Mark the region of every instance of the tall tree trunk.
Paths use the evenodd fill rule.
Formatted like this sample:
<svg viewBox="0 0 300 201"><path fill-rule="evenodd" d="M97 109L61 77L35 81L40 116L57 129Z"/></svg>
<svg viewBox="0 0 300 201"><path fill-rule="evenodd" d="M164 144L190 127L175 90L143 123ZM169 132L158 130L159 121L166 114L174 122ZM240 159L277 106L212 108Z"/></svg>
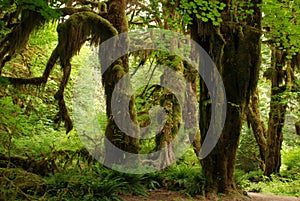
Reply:
<svg viewBox="0 0 300 201"><path fill-rule="evenodd" d="M294 75L286 76L285 75L284 69L285 65L287 70L291 68L291 62L286 61L286 54L281 50L277 47L273 47L272 51L271 66L265 74L264 73L265 77L271 80L271 93L270 108L268 122L268 129L265 128L264 123L260 117L258 102L258 93L254 96L252 96L251 101L247 108L247 117L249 121L254 132L255 137L259 147L262 166L261 166L263 171L266 176L270 176L273 174L279 174L281 163L281 148L283 139L283 135L282 130L284 125L287 103L284 99L284 94L287 90L291 90L293 85L291 77ZM289 74L292 74L292 72L285 72Z"/></svg>
<svg viewBox="0 0 300 201"><path fill-rule="evenodd" d="M265 170L265 164L267 149L267 128L266 128L262 119L260 115L259 106L259 96L257 88L255 92L252 96L249 104L247 104L245 112L246 114L248 123L251 125L255 138L259 148L260 160L260 167L264 172Z"/></svg>
<svg viewBox="0 0 300 201"><path fill-rule="evenodd" d="M186 92L187 90L186 99L192 104L188 104L188 106L183 112L184 117L185 115L185 128L192 128L194 124L196 126L199 118L198 115L197 106L197 89L199 77L197 76L199 75L196 69L191 66L187 63L183 63L185 64L184 76L186 80ZM192 142L193 147L195 154L199 157L201 147L200 144L200 131L198 127L197 129L193 130L190 131L192 132L188 132L190 142ZM193 97L194 94L196 97Z"/></svg>
<svg viewBox="0 0 300 201"><path fill-rule="evenodd" d="M285 54L280 50L275 47L272 51L272 60L271 64L273 70L271 82L271 96L269 118L268 124L267 141L267 150L265 162L265 170L264 172L267 177L274 173L276 174L279 173L281 164L281 155L280 153L283 139L283 135L282 130L284 125L286 108L288 103L282 102L283 98L282 96L286 89L286 84L283 84L284 80L283 72L283 68L285 65Z"/></svg>
<svg viewBox="0 0 300 201"><path fill-rule="evenodd" d="M108 123L106 129L106 136L109 141L113 144L120 149L124 151L124 154L116 153L111 148L108 144L105 144L105 164L119 164L128 161L126 153L138 153L139 149L138 137L139 135L139 130L131 130L132 134L134 133L136 138L134 138L121 131L119 127L116 125L112 111L111 100L112 102L112 95L117 83L119 82L123 75L129 72L128 55L123 56L108 68L103 74L103 81L105 89L106 101L106 111L108 119ZM108 11L107 18L117 30L120 34L128 31L128 25L125 12L126 6L126 0L110 0L108 3ZM131 97L129 104L129 109L126 107L124 107L122 111L117 111L123 115L123 120L130 118L138 126L134 102L134 97ZM126 48L127 43L126 38L122 38L120 43L118 43L116 48ZM129 80L124 80L123 85L126 85L126 89L130 90ZM122 96L126 96L126 92L123 94L119 94ZM122 99L120 104L128 104L126 103L122 103ZM118 45L122 45L122 47L118 47ZM128 109L130 114L128 116Z"/></svg>
<svg viewBox="0 0 300 201"><path fill-rule="evenodd" d="M173 56L168 56L162 61L166 61L171 64L169 65L170 69L165 69L163 74L161 77L161 86L172 86L174 91L170 91L164 87L163 93L160 99L160 104L165 110L166 114L166 121L164 126L159 134L155 137L156 143L156 151L163 150L160 155L158 161L160 165L160 169L168 166L175 162L176 158L174 150L175 149L172 145L175 135L177 135L179 130L182 123L182 112L183 106L179 103L183 103L185 97L184 93L180 93L184 87L185 82L183 79L183 74L184 68L182 60L176 56L172 55ZM171 71L176 71L176 77L174 77L174 73ZM177 97L172 93L177 92Z"/></svg>
<svg viewBox="0 0 300 201"><path fill-rule="evenodd" d="M261 159L264 164L263 165L264 174L267 176L274 174L278 174L280 170L281 160L281 149L283 138L283 133L282 131L284 124L287 105L286 95L285 93L294 91L293 87L295 77L294 73L297 67L300 68L300 56L299 52L292 54L291 51L295 46L290 37L290 33L284 31L279 31L280 38L273 36L272 32L276 32L280 29L282 29L281 24L278 28L276 23L271 23L269 29L270 33L267 33L267 37L269 37L270 41L269 47L271 48L271 66L264 73L264 77L271 81L271 93L270 108L268 122L268 129L262 129L264 126L260 118L258 103L253 96L252 101L248 107L247 117L250 122L259 146ZM290 24L284 26L297 26L297 14L296 10L290 8L290 2L280 2L282 8L286 8L291 9L291 13L293 17L288 20ZM268 19L273 13L272 13L266 14ZM296 132L300 133L300 128ZM297 122L296 124L296 130L297 128Z"/></svg>
<svg viewBox="0 0 300 201"><path fill-rule="evenodd" d="M191 28L191 37L205 49L214 61L222 76L226 92L228 104L227 115L224 128L217 144L213 151L205 158L201 162L207 181L206 185L208 193L229 193L236 190L234 178L234 170L236 155L240 137L244 111L247 101L249 101L250 95L257 83L260 61L261 11L257 4L262 2L259 0L252 0L253 6L254 13L250 15L243 14L245 18L238 22L239 16L233 14L231 9L232 5L232 1L223 1L227 6L222 13L223 22L218 27L214 26L209 22L203 22L195 18ZM200 102L200 124L201 140L204 139L209 126L210 110L209 95L204 83L201 79L200 84L201 93ZM245 1L237 1L240 3Z"/></svg>
<svg viewBox="0 0 300 201"><path fill-rule="evenodd" d="M166 121L164 126L160 133L156 137L156 151L163 150L159 157L159 163L161 167L166 167L172 164L176 159L175 151L174 150L179 147L173 147L172 143L175 137L175 136L179 134L180 126L182 126L182 114L184 114L186 109L180 103L185 103L184 84L185 84L184 77L184 65L182 59L174 55L167 55L161 54L164 58L160 59L161 64L169 67L171 69L165 69L163 74L161 77L161 86L172 86L174 91L170 91L164 87L163 94L160 100L160 104L165 110L167 114ZM179 17L175 10L179 5L179 0L175 0L172 5L169 1L163 1L163 14L165 19L163 26L164 30L165 28L171 30L175 28L169 23L169 19L178 19ZM171 47L177 47L179 42L175 39L171 39ZM176 79L171 71L176 71ZM175 91L177 94L177 98L174 94ZM191 126L186 124L185 127ZM190 121L190 124L195 123ZM194 136L194 133L189 134Z"/></svg>

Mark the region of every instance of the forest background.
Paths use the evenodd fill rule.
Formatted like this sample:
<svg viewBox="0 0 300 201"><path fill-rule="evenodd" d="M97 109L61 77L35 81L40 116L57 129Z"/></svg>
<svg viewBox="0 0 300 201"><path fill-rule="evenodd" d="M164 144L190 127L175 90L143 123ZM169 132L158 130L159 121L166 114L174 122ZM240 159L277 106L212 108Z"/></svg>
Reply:
<svg viewBox="0 0 300 201"><path fill-rule="evenodd" d="M79 0L63 1L47 0L5 0L0 3L1 10L0 17L0 85L0 134L0 166L1 200L75 200L119 200L124 195L146 195L150 189L164 189L180 191L193 199L235 196L242 197L249 191L299 196L300 162L299 158L300 112L299 106L300 94L299 68L300 64L299 21L300 1L269 1L249 0L215 1L186 0L160 1L110 0L106 2ZM225 125L216 147L206 158L199 160L199 154L209 126L212 104L205 84L188 62L175 55L161 51L148 50L133 52L118 59L102 74L100 87L96 97L99 108L97 121L106 137L116 146L127 152L140 154L163 150L162 154L145 161L156 168L167 167L160 171L144 174L126 174L106 168L91 156L82 142L83 130L94 129L86 125L76 125L72 101L77 94L85 93L90 83L86 75L102 67L98 59L98 46L106 40L118 34L139 29L141 36L146 28L166 29L189 37L204 48L216 65L224 83L227 99L227 109ZM142 135L138 129L134 131L137 138L129 137L116 125L110 105L114 87L126 73L131 74L133 86L156 79L162 84L168 81L168 71L158 69L157 65L166 65L190 84L185 90L195 93L197 98L193 100L198 109L190 108L183 110L171 91L156 85L147 85L138 89L131 98L129 104L129 116L135 124L144 127L150 124L149 110L155 105L163 106L167 114L165 125L156 137L144 140L136 139ZM186 133L192 145L181 159L175 160L174 147L169 146L177 134L186 113L190 118L184 125L199 118L199 126L196 131ZM129 162L128 156L115 156L100 139L103 146L106 163L118 165Z"/></svg>

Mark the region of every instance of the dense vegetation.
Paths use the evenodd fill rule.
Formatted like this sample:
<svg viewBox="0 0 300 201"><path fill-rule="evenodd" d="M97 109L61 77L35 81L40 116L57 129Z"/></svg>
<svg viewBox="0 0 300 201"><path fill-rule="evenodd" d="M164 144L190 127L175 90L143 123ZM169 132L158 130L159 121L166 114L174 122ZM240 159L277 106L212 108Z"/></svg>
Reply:
<svg viewBox="0 0 300 201"><path fill-rule="evenodd" d="M300 197L300 70L300 42L299 1L244 0L224 1L188 1L184 0L162 1L109 0L105 2L78 0L62 1L30 0L0 1L0 106L0 200L121 200L122 195L146 195L149 190L161 188L181 192L190 196L202 195L210 198L213 193L221 197L233 194L241 197L245 191L270 193ZM98 45L119 33L148 27L167 29L190 37L204 48L215 63L224 82L227 98L227 110L225 126L215 149L205 158L201 160L201 145L204 141L210 120L211 110L210 95L202 79L188 63L175 55L161 51L148 50L129 53L111 64L98 80L100 86L94 96L97 107L97 123L102 133L117 147L127 152L143 154L163 149L162 154L144 161L161 170L143 174L127 174L105 167L94 158L84 142L85 132L95 129L93 125L86 124L88 116L82 121L75 121L78 113L74 99L83 93L83 103L88 98L92 83L88 76L100 69L104 61L98 61ZM130 118L137 125L144 127L151 123L151 107L161 105L167 113L165 125L156 136L142 141L128 136L116 124L110 106L114 87L127 72L133 77L129 88L146 84L135 91L129 103L127 116L120 110L123 119ZM196 93L197 100L193 100L198 109L191 108L181 113L180 100L169 89L146 83L155 80L162 85L172 78L167 70L159 68L159 64L167 66L190 83L189 93ZM199 118L197 129L185 134L193 144L180 159L176 160L174 147L170 146L178 133L179 127ZM131 162L127 156L118 156L103 142L105 164L118 165ZM140 129L131 128L136 137L146 135ZM190 119L182 124L183 114L189 114ZM184 88L180 83L175 88Z"/></svg>

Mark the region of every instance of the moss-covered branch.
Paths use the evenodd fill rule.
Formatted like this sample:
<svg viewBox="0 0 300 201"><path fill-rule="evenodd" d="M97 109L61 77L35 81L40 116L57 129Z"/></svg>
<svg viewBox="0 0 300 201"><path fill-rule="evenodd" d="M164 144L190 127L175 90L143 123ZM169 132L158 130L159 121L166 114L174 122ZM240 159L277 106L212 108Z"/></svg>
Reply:
<svg viewBox="0 0 300 201"><path fill-rule="evenodd" d="M30 34L36 29L37 29L46 22L46 19L39 13L35 11L29 10L22 10L21 15L21 20L19 24L13 28L9 34L7 34L5 38L0 42L0 74L6 62L10 61L18 51L22 49L25 46L29 39Z"/></svg>
<svg viewBox="0 0 300 201"><path fill-rule="evenodd" d="M38 85L45 84L55 64L58 59L60 60L60 64L63 70L63 78L60 85L58 92L55 94L55 98L58 102L59 106L59 112L57 115L57 121L60 122L61 120L65 122L65 126L67 133L74 127L68 113L67 107L66 107L63 94L69 78L71 70L71 65L70 61L73 56L79 52L83 44L89 39L92 45L99 45L101 41L104 41L114 36L118 33L116 29L112 26L110 22L98 15L93 12L87 11L83 12L79 12L74 14L64 22L58 25L57 29L58 35L58 43L47 63L47 65L42 77L26 79L20 78L16 78L0 77L0 84L15 84L13 85L29 84ZM22 46L17 46L17 49ZM28 31L28 38L30 33Z"/></svg>
<svg viewBox="0 0 300 201"><path fill-rule="evenodd" d="M91 11L92 13L92 9L87 7L77 8L69 7L65 7L63 8L59 8L55 10L60 13L61 13L62 16L69 15L71 15L75 13L80 12Z"/></svg>

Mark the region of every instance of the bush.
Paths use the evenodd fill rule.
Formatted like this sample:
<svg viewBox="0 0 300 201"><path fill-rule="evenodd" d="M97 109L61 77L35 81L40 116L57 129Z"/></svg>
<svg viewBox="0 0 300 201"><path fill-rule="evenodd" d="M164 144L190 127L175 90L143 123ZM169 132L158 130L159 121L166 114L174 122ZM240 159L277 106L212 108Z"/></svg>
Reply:
<svg viewBox="0 0 300 201"><path fill-rule="evenodd" d="M178 164L180 165L175 165L171 166L167 169L165 181L165 184L168 189L176 191L181 190L185 192L187 194L192 196L197 195L204 195L205 179L205 178L201 169L200 166L192 166L185 164Z"/></svg>
<svg viewBox="0 0 300 201"><path fill-rule="evenodd" d="M297 178L297 176L299 180L300 176L300 162L299 158L300 154L300 147L295 147L297 148L287 150L282 152L282 165L281 172L283 176L290 178Z"/></svg>
<svg viewBox="0 0 300 201"><path fill-rule="evenodd" d="M6 201L15 200L37 200L37 197L42 195L45 193L46 185L46 181L43 179L38 175L31 173L25 171L21 169L12 168L8 169L4 168L0 168L0 187L1 185L0 194L0 200L8 200Z"/></svg>
<svg viewBox="0 0 300 201"><path fill-rule="evenodd" d="M237 153L236 166L237 169L240 169L246 172L254 171L260 169L260 162L256 159L259 158L259 153L258 146L255 139L252 129L249 128L244 125L242 131L242 133L238 151Z"/></svg>
<svg viewBox="0 0 300 201"><path fill-rule="evenodd" d="M48 200L76 200L80 199L83 200L120 200L118 195L121 190L127 183L120 181L123 179L116 177L111 177L112 173L104 175L104 174L100 175L95 172L86 172L79 169L74 169L72 170L65 170L58 173L48 178L47 191L48 189Z"/></svg>

